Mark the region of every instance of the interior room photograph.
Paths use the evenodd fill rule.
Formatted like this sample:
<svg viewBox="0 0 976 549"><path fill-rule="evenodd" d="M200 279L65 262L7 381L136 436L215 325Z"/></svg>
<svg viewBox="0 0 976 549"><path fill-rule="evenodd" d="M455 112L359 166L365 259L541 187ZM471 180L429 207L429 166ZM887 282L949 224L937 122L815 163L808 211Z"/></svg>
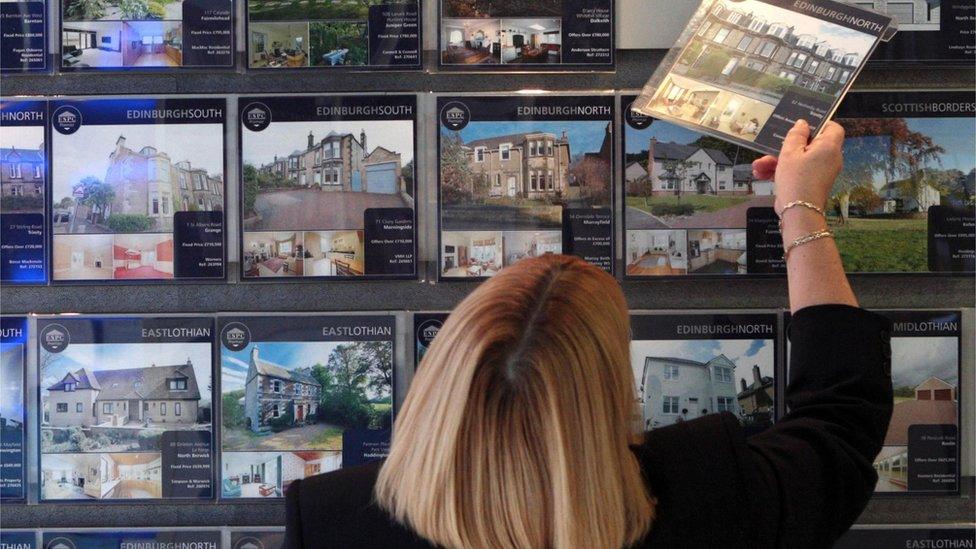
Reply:
<svg viewBox="0 0 976 549"><path fill-rule="evenodd" d="M103 454L44 454L42 458L42 476L41 481L42 499L148 499L161 497L161 455L157 453L107 453Z"/></svg>
<svg viewBox="0 0 976 549"><path fill-rule="evenodd" d="M97 499L101 497L100 478L100 462L98 454L44 454L41 464L41 500L60 499Z"/></svg>
<svg viewBox="0 0 976 549"><path fill-rule="evenodd" d="M747 238L745 229L708 229L704 230L688 230L688 259L690 272L696 274L746 274L747 269L746 256Z"/></svg>
<svg viewBox="0 0 976 549"><path fill-rule="evenodd" d="M171 234L120 234L115 236L113 247L114 279L168 279L174 277L174 240Z"/></svg>
<svg viewBox="0 0 976 549"><path fill-rule="evenodd" d="M253 23L249 24L248 37L250 44L250 66L257 68L292 68L309 66L308 46L309 38L309 23L299 22L278 23L268 22Z"/></svg>
<svg viewBox="0 0 976 549"><path fill-rule="evenodd" d="M500 270L503 264L502 233L494 231L464 231L462 232L442 232L441 237L441 275L445 277L485 277L492 276Z"/></svg>
<svg viewBox="0 0 976 549"><path fill-rule="evenodd" d="M242 262L245 276L250 277L276 277L303 276L304 252L302 232L277 232L245 233Z"/></svg>
<svg viewBox="0 0 976 549"><path fill-rule="evenodd" d="M53 278L58 280L113 279L113 234L88 234L86 235L58 235L53 238L52 262L53 266Z"/></svg>
<svg viewBox="0 0 976 549"><path fill-rule="evenodd" d="M498 19L444 19L441 26L441 32L442 62L446 64L497 64L501 62L500 23Z"/></svg>
<svg viewBox="0 0 976 549"><path fill-rule="evenodd" d="M548 254L562 254L562 231L507 231L503 233L504 266L509 266L520 260L533 257L538 257Z"/></svg>
<svg viewBox="0 0 976 549"><path fill-rule="evenodd" d="M282 498L290 483L296 480L341 468L342 456L341 451L300 451L298 452L227 452L222 455L222 498Z"/></svg>
<svg viewBox="0 0 976 549"><path fill-rule="evenodd" d="M364 272L364 231L326 231L324 232L305 232L304 237L305 252L304 257L304 276L362 276Z"/></svg>
<svg viewBox="0 0 976 549"><path fill-rule="evenodd" d="M62 67L123 67L122 43L123 22L87 22L64 22L62 29Z"/></svg>
<svg viewBox="0 0 976 549"><path fill-rule="evenodd" d="M561 20L554 18L541 18L539 19L504 19L501 23L501 63L506 64L536 64L561 63Z"/></svg>
<svg viewBox="0 0 976 549"><path fill-rule="evenodd" d="M627 262L626 274L630 276L677 276L687 274L688 270L687 237L686 230L637 230L627 232L626 246Z"/></svg>
<svg viewBox="0 0 976 549"><path fill-rule="evenodd" d="M122 46L122 66L163 67L177 67L182 65L182 21L128 21L123 23Z"/></svg>

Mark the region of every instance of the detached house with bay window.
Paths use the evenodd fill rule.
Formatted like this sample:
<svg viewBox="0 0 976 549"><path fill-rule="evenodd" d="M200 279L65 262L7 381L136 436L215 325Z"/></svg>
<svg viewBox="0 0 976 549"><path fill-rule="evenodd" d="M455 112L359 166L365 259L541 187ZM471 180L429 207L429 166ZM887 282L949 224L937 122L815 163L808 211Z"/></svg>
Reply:
<svg viewBox="0 0 976 549"><path fill-rule="evenodd" d="M648 356L644 358L643 373L638 382L637 395L642 411L645 429L670 425L680 420L693 419L710 413L728 411L739 416L739 407L734 379L735 363L722 354L705 363L681 358Z"/></svg>
<svg viewBox="0 0 976 549"><path fill-rule="evenodd" d="M106 426L115 427L130 426L134 427L147 426L195 424L198 418L198 410L201 397L192 362L188 360L185 364L112 370L94 371L84 368L68 373L57 383L47 388L48 394L45 404L47 423L52 427L79 427Z"/></svg>
<svg viewBox="0 0 976 549"><path fill-rule="evenodd" d="M270 421L291 413L293 425L303 425L316 411L322 385L313 377L308 369L289 370L281 366L260 358L258 346L253 346L251 353L245 387L244 407L249 429L256 433L270 430Z"/></svg>
<svg viewBox="0 0 976 549"><path fill-rule="evenodd" d="M571 186L570 173L571 155L569 139L565 131L559 137L549 132L531 132L474 140L464 145L468 164L474 173L485 178L488 184L488 196L493 197L523 197L531 199L569 197Z"/></svg>

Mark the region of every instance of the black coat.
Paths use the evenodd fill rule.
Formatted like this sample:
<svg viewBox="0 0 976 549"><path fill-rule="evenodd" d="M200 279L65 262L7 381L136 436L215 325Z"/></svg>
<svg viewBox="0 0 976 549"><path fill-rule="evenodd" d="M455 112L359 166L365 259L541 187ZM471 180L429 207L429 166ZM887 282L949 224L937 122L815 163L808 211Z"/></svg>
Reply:
<svg viewBox="0 0 976 549"><path fill-rule="evenodd" d="M791 366L786 396L789 413L768 430L747 438L735 417L728 413L716 414L649 431L644 444L636 448L651 493L657 498L657 518L642 547L827 547L854 522L870 499L877 477L871 463L881 448L892 410L892 391L890 375L890 321L857 308L830 305L806 308L793 316L790 326ZM294 481L287 493L287 546L341 548L431 548L429 544L393 520L374 504L372 491L381 462Z"/></svg>

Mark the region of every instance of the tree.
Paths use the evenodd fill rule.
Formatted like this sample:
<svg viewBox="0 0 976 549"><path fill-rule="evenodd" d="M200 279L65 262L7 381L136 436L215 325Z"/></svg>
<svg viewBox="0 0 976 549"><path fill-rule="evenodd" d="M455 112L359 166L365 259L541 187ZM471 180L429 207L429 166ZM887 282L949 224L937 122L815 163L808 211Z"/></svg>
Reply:
<svg viewBox="0 0 976 549"><path fill-rule="evenodd" d="M53 206L58 209L69 209L74 206L74 202L73 198L69 197L64 197L57 203Z"/></svg>
<svg viewBox="0 0 976 549"><path fill-rule="evenodd" d="M667 160L662 163L663 173L659 178L673 186L675 196L680 200L682 192L682 185L688 175L688 172L694 164L687 160Z"/></svg>
<svg viewBox="0 0 976 549"><path fill-rule="evenodd" d="M86 176L80 182L84 192L84 198L79 202L92 208L92 223L98 223L103 221L104 212L107 208L115 199L115 189L93 176Z"/></svg>
<svg viewBox="0 0 976 549"><path fill-rule="evenodd" d="M856 206L865 212L870 212L876 210L883 204L883 200L871 185L862 185L851 190L849 194L849 204Z"/></svg>
<svg viewBox="0 0 976 549"><path fill-rule="evenodd" d="M245 409L239 400L244 397L244 390L235 390L223 394L221 398L221 425L227 428L246 427Z"/></svg>
<svg viewBox="0 0 976 549"><path fill-rule="evenodd" d="M443 203L448 204L464 203L472 200L475 195L475 176L468 162L467 152L459 132L452 132L441 137L441 198Z"/></svg>
<svg viewBox="0 0 976 549"><path fill-rule="evenodd" d="M610 165L600 157L584 156L578 163L571 168L572 174L579 186L581 198L585 199L591 205L601 205L609 203Z"/></svg>
<svg viewBox="0 0 976 549"><path fill-rule="evenodd" d="M895 171L908 176L898 183L898 191L904 197L910 197L916 199L916 210L922 212L924 202L920 199L926 186L931 186L938 188L943 183L936 179L925 176L929 168L934 165L941 165L941 155L946 152L944 148L934 143L932 138L919 132L910 132L898 143L893 158Z"/></svg>
<svg viewBox="0 0 976 549"><path fill-rule="evenodd" d="M245 213L254 213L254 206L256 197L260 190L259 172L253 164L245 163L242 170L243 192L243 208Z"/></svg>
<svg viewBox="0 0 976 549"><path fill-rule="evenodd" d="M369 379L367 383L368 388L376 395L383 397L392 394L393 376L393 366L392 347L388 342L380 341L369 341L356 344L363 358L369 365Z"/></svg>
<svg viewBox="0 0 976 549"><path fill-rule="evenodd" d="M838 205L841 225L848 221L851 193L856 189L865 185L874 188L874 180L877 175L884 175L886 183L894 174L893 160L895 152L910 132L905 120L900 118L868 118L864 119L844 119L839 122L845 129L846 137L843 148L844 158L844 168L836 180L831 195Z"/></svg>

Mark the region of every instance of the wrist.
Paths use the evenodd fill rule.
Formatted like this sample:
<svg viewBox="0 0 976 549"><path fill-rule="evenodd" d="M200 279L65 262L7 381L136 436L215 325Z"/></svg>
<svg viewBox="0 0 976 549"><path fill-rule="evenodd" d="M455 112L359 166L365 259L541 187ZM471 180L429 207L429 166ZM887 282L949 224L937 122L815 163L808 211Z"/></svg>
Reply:
<svg viewBox="0 0 976 549"><path fill-rule="evenodd" d="M826 230L828 226L826 219L823 215L813 210L806 208L791 208L783 212L782 220L782 234L784 243L788 243L799 237L819 231Z"/></svg>

